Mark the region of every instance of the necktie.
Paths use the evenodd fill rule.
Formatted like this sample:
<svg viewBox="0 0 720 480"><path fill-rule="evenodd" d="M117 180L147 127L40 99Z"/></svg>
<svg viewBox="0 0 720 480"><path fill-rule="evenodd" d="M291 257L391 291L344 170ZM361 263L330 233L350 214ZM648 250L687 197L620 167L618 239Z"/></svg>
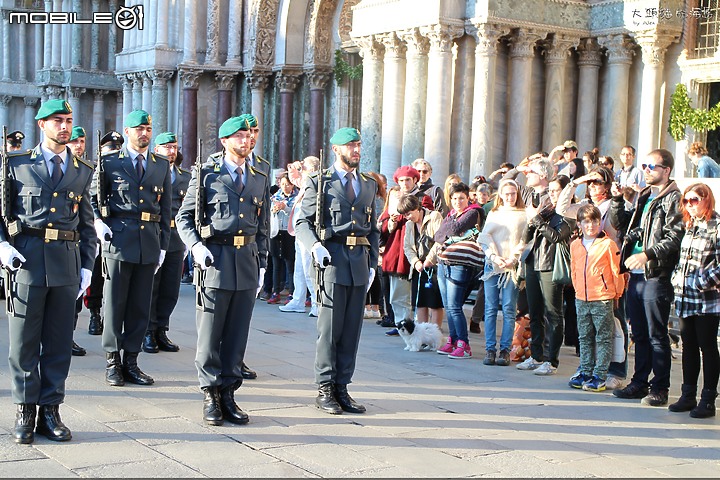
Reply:
<svg viewBox="0 0 720 480"><path fill-rule="evenodd" d="M53 165L54 163L51 179L55 188L58 185L63 177L62 164L62 160L60 156L56 155L52 158Z"/></svg>
<svg viewBox="0 0 720 480"><path fill-rule="evenodd" d="M243 173L241 167L237 167L235 170L236 175L235 182L235 186L237 193L241 193L244 187L243 180Z"/></svg>
<svg viewBox="0 0 720 480"><path fill-rule="evenodd" d="M356 196L353 186L354 173L350 172L351 173L346 174L346 182L345 187L346 195L351 204L355 202Z"/></svg>
<svg viewBox="0 0 720 480"><path fill-rule="evenodd" d="M141 153L136 158L136 171L139 179L142 180L144 173L144 169L143 165L144 157Z"/></svg>

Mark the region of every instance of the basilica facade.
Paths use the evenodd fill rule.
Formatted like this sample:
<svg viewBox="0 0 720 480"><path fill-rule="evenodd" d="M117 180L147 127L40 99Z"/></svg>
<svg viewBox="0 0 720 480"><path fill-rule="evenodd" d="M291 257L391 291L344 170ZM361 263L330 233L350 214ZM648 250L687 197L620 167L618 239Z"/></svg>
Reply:
<svg viewBox="0 0 720 480"><path fill-rule="evenodd" d="M202 141L204 156L218 149L217 128L229 116L251 111L259 120L263 130L257 149L278 168L327 148L329 135L340 126L359 127L363 138L362 168L387 174L421 156L432 163L436 182L455 171L465 178L488 173L505 161L516 163L531 152L549 150L571 138L583 152L597 146L601 153L617 158L622 145L634 145L640 156L657 147L669 148L677 156L676 177L692 176L692 169L685 152L688 141L703 140L716 154L720 140L715 133L687 131L686 139L676 142L667 133L670 97L678 83L686 84L695 107L706 108L720 102L719 0L125 0L0 0L3 15L0 72L0 123L26 134L26 147L39 141L34 115L42 99L63 97L74 107L76 123L91 131L121 130L125 114L140 107L152 113L155 132L177 131L186 162L193 162ZM122 7L142 6L134 28L78 22L98 12L115 12ZM74 12L74 24L17 21L19 13Z"/></svg>

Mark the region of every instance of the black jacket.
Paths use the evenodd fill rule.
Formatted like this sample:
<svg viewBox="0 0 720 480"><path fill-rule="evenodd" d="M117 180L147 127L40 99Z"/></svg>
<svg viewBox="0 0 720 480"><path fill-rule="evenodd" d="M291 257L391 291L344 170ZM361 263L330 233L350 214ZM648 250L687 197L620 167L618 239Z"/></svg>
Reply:
<svg viewBox="0 0 720 480"><path fill-rule="evenodd" d="M559 242L567 243L572 233L572 229L562 216L556 213L554 209L545 209L528 222L524 240L529 245L531 249L529 254L525 260L528 268L537 271L549 271L553 270L554 266L556 246Z"/></svg>

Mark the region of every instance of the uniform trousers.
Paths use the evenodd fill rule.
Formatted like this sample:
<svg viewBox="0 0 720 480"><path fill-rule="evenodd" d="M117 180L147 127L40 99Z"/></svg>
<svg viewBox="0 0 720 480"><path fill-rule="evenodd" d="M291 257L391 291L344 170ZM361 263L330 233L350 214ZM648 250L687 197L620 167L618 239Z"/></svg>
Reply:
<svg viewBox="0 0 720 480"><path fill-rule="evenodd" d="M169 328L170 317L177 303L179 294L180 283L182 276L184 254L184 250L179 250L175 251L168 251L161 267L154 276L150 314L148 330L163 330L167 331Z"/></svg>
<svg viewBox="0 0 720 480"><path fill-rule="evenodd" d="M152 294L153 281L156 264L139 264L105 258L105 275L104 296L106 304L105 313L105 323L102 338L103 349L107 352L117 352L121 350L132 353L138 353L141 349L141 345L148 326Z"/></svg>
<svg viewBox="0 0 720 480"><path fill-rule="evenodd" d="M55 287L33 286L14 283L12 287L14 314L8 315L9 323L9 370L12 381L12 397L15 404L57 405L63 402L65 394L65 384L71 361L71 356L75 300L80 285L59 286Z"/></svg>
<svg viewBox="0 0 720 480"><path fill-rule="evenodd" d="M256 289L235 291L204 287L201 292L202 306L196 310L196 325L198 334L195 364L197 369L200 387L225 387L242 384L242 366L247 343L249 328L255 301Z"/></svg>

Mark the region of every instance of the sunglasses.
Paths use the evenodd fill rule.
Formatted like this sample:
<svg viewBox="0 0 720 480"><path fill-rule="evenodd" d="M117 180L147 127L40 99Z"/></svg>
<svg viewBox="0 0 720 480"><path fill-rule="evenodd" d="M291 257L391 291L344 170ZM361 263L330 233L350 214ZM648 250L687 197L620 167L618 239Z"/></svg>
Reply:
<svg viewBox="0 0 720 480"><path fill-rule="evenodd" d="M416 170L420 173L429 173L429 170Z"/></svg>
<svg viewBox="0 0 720 480"><path fill-rule="evenodd" d="M590 185L605 185L605 183L604 181L595 179L596 180L591 180L587 183Z"/></svg>
<svg viewBox="0 0 720 480"><path fill-rule="evenodd" d="M683 205L689 205L694 207L698 205L700 203L701 199L702 198L695 197L691 197L693 198L683 198L682 201Z"/></svg>
<svg viewBox="0 0 720 480"><path fill-rule="evenodd" d="M642 170L648 169L651 171L653 171L658 168L669 168L665 166L658 164L641 164Z"/></svg>

